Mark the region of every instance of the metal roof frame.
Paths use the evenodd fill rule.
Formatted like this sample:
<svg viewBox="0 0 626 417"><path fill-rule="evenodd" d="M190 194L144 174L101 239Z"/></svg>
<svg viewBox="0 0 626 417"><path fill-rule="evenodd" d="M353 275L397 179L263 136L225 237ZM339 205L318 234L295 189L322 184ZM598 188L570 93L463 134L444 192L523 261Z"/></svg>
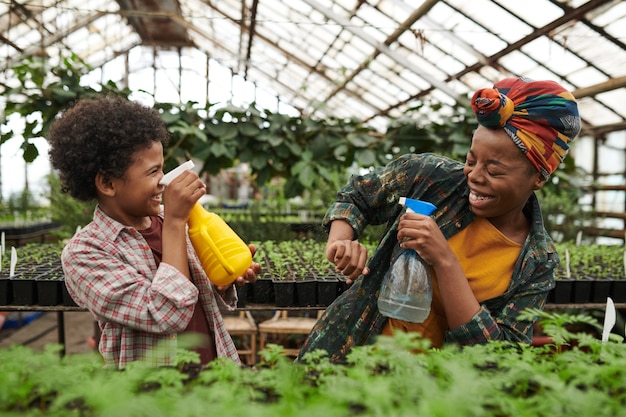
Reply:
<svg viewBox="0 0 626 417"><path fill-rule="evenodd" d="M4 70L24 57L36 55L59 56L68 51L74 52L97 69L135 48L150 48L154 51L196 49L230 69L232 73L272 93L304 114L341 117L353 117L367 121L399 116L418 101L435 100L448 104L466 100L473 91L506 76L524 76L553 79L572 89L580 104L584 125L587 130L625 129L626 118L626 2L613 0L533 0L532 7L513 0L427 0L416 6L408 0L157 0L5 0L0 6L0 82L9 83Z"/></svg>

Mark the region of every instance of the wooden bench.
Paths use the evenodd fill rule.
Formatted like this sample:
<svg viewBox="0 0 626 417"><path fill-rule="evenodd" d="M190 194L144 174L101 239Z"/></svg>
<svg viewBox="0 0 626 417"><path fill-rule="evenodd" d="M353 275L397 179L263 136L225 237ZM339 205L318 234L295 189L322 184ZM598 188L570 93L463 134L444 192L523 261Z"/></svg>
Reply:
<svg viewBox="0 0 626 417"><path fill-rule="evenodd" d="M292 334L308 335L311 331L314 325L323 312L323 310L317 310L317 318L288 316L288 310L279 310L274 313L273 317L258 324L259 336L259 350L263 350L266 345L268 334L279 334L294 335ZM297 356L300 349L293 349L285 348L284 355L293 356Z"/></svg>

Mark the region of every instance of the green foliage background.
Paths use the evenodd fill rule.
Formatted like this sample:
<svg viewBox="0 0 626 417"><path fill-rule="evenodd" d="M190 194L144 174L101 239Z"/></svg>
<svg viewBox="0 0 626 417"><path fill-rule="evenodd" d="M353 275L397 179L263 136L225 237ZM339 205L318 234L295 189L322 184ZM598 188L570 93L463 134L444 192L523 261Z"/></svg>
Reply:
<svg viewBox="0 0 626 417"><path fill-rule="evenodd" d="M361 167L383 164L405 152L437 152L462 158L468 149L471 133L475 125L471 111L460 106L453 109L453 113L445 117L434 117L442 107L436 103L423 103L410 110L402 119L391 120L385 132L380 132L355 119L330 118L323 120L305 116L289 116L259 108L253 103L243 109L226 103L187 103L155 103L173 139L165 152L167 169L171 169L187 158L202 161L201 171L213 174L242 162L250 163L254 184L261 187L276 177L285 178L284 193L287 198L301 195L304 190L313 190L319 180L332 182L336 171L356 166ZM129 97L132 91L118 87L113 81L91 86L81 85L81 78L92 70L73 55L65 58L56 66L52 67L48 59L34 57L27 59L10 69L17 82L16 86L0 86L0 92L6 100L4 119L16 113L27 120L24 132L15 132L9 127L2 132L0 144L21 136L24 160L31 163L40 153L32 139L43 137L56 116L79 99L100 94L116 94Z"/></svg>
<svg viewBox="0 0 626 417"><path fill-rule="evenodd" d="M323 208L334 198L334 193L347 179L348 171L383 164L400 155L410 152L434 152L464 161L476 123L471 109L460 104L450 108L435 102L422 102L410 109L400 118L390 120L383 133L356 119L341 119L330 117L324 120L305 116L290 116L259 108L253 103L243 109L225 103L187 103L155 103L171 135L170 145L165 149L166 172L188 158L201 162L200 171L213 174L246 161L251 168L253 185L260 189L278 177L284 180L282 195L286 199L308 193ZM93 70L74 55L63 58L55 67L48 59L37 57L27 58L10 69L17 83L13 86L0 85L0 92L6 100L0 143L21 138L24 161L31 162L40 155L33 139L45 136L50 125L59 114L79 99L100 94L116 94L129 97L132 92L111 82L90 86L81 85L81 78ZM545 202L544 210L557 215L546 217L548 228L555 222L568 229L562 233L568 239L588 217L576 204L580 190L571 186L570 177L578 174L570 157L558 174L559 181L544 187L540 196ZM57 219L72 228L84 222L84 214L90 208L66 202L55 191L56 184L52 180L51 189ZM14 114L24 117L27 124L23 132L16 132L7 127L6 118ZM567 213L565 220L558 213Z"/></svg>

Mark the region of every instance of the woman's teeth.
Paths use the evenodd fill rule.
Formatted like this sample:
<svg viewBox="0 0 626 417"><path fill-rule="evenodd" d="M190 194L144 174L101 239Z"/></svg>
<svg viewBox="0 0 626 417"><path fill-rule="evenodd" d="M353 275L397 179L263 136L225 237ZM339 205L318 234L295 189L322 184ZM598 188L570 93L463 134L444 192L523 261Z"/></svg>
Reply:
<svg viewBox="0 0 626 417"><path fill-rule="evenodd" d="M475 201L481 201L493 198L494 197L484 196L480 196L474 193L470 193L470 200Z"/></svg>

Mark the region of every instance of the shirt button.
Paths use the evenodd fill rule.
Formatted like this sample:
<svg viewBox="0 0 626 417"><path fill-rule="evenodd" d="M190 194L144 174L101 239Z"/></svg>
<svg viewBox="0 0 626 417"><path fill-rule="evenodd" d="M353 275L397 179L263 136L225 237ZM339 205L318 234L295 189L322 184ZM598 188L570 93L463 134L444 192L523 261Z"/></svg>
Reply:
<svg viewBox="0 0 626 417"><path fill-rule="evenodd" d="M173 334L169 336L170 339L174 339L177 337L175 336L177 335Z"/></svg>
<svg viewBox="0 0 626 417"><path fill-rule="evenodd" d="M130 228L129 230L131 234L135 234L136 233L136 229L134 228Z"/></svg>
<svg viewBox="0 0 626 417"><path fill-rule="evenodd" d="M455 225L457 229L460 229L461 227L461 222L459 221L460 222L456 222Z"/></svg>

